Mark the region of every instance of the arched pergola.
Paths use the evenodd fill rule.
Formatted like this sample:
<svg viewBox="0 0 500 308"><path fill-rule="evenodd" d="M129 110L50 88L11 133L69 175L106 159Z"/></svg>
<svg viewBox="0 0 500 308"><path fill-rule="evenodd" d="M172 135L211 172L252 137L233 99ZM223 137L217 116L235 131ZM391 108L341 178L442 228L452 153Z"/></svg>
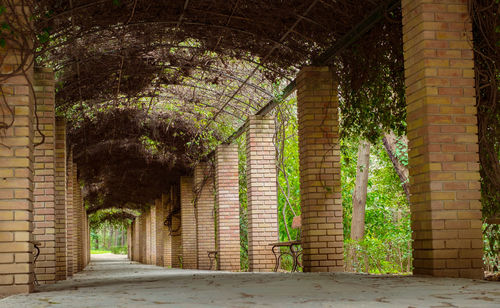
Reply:
<svg viewBox="0 0 500 308"><path fill-rule="evenodd" d="M5 24L2 37L0 84L2 92L0 187L0 256L8 261L0 265L0 293L32 292L34 271L39 282L52 283L82 270L89 260L87 213L113 207L143 211L129 229L129 254L134 261L176 267L181 254L184 268L209 269L208 251L217 249L219 270L239 270L238 153L233 140L246 133L248 180L249 254L250 271L270 271L274 266L274 257L267 245L277 239L276 170L273 141L275 125L270 113L283 97L296 94L299 125L303 254L304 271L324 272L343 271L343 236L340 179L339 97L344 95L350 108L362 108L364 90L371 89L388 97L387 115L379 126L384 129L399 127L406 120L409 143L411 204L415 274L475 278L483 277L479 159L472 23L465 0L414 0L332 1L328 0L256 1L45 0L7 0L0 18ZM34 241L43 247L39 262L34 266L32 256ZM402 107L406 103L406 119Z"/></svg>

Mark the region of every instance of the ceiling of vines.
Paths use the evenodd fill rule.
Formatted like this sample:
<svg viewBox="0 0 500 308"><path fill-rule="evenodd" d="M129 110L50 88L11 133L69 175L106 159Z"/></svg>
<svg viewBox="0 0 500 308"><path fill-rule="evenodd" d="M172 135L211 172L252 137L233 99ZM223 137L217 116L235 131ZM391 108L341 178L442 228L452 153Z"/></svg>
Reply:
<svg viewBox="0 0 500 308"><path fill-rule="evenodd" d="M34 21L25 38L36 41L34 48L38 65L53 67L56 72L57 85L56 100L58 113L69 120L69 136L81 177L86 183L86 199L92 210L113 207L138 207L154 199L180 175L188 172L192 166L241 125L249 115L254 114L279 93L288 82L294 78L299 69L334 44L376 8L389 2L382 0L349 1L345 0L71 0L7 0L6 6L16 2L30 6ZM355 90L383 76L389 80L393 89L402 89L402 42L400 9L386 11L385 17L371 28L354 46L339 53L329 64L336 68L344 88ZM27 18L19 15L10 18Z"/></svg>

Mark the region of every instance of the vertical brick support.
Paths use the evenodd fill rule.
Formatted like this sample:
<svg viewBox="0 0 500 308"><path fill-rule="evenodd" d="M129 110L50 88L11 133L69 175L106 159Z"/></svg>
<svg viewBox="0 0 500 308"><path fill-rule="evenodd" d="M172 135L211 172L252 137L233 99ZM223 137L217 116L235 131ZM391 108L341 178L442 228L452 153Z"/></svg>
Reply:
<svg viewBox="0 0 500 308"><path fill-rule="evenodd" d="M66 257L67 275L71 277L74 273L74 242L75 234L73 214L74 210L73 209L74 196L73 191L73 179L74 181L73 172L73 150L68 150L68 156L66 160L67 173L66 182L66 232L67 236L66 249Z"/></svg>
<svg viewBox="0 0 500 308"><path fill-rule="evenodd" d="M169 268L173 267L172 260L172 235L169 230L168 227L163 224L162 223L163 229L163 235L164 261L163 266ZM162 194L162 202L165 209L165 219L171 210L172 205L169 199L169 195L165 194Z"/></svg>
<svg viewBox="0 0 500 308"><path fill-rule="evenodd" d="M0 85L5 101L1 99L0 107L6 123L13 120L12 126L0 132L0 183L0 294L6 295L31 292L33 288L32 244L33 196L33 113L34 103L29 84L33 77L33 69L27 67L27 77L21 74L2 81ZM19 67L21 51L14 49L9 41L6 46L0 49L2 75L14 72ZM12 110L12 116L5 108L6 102Z"/></svg>
<svg viewBox="0 0 500 308"><path fill-rule="evenodd" d="M198 250L197 254L198 260L198 269L206 270L210 270L210 261L207 252L215 250L215 222L214 211L215 207L214 182L214 178L209 165L205 162L201 162L196 167L194 173L195 192L198 194L196 200L197 222L197 236Z"/></svg>
<svg viewBox="0 0 500 308"><path fill-rule="evenodd" d="M181 200L181 205L182 245L182 249L183 269L197 269L197 232L195 208L193 202L194 198L193 189L193 178L184 176L180 178Z"/></svg>
<svg viewBox="0 0 500 308"><path fill-rule="evenodd" d="M468 12L466 0L403 1L403 23L409 146L409 159L412 225L414 244L414 274L454 277L483 278L480 188L477 127L474 83L474 68L472 44L472 27Z"/></svg>
<svg viewBox="0 0 500 308"><path fill-rule="evenodd" d="M156 203L154 203L150 208L149 214L150 226L150 243L149 245L150 249L150 253L149 264L150 264L154 265L156 260L156 233L155 235L156 229L156 220L155 222L156 216Z"/></svg>
<svg viewBox="0 0 500 308"><path fill-rule="evenodd" d="M81 269L80 257L81 241L80 206L80 196L81 192L80 187L78 181L78 173L77 164L73 163L72 173L73 179L72 183L73 185L73 214L72 221L74 233L73 239L73 251L72 255L73 259L73 273L78 273Z"/></svg>
<svg viewBox="0 0 500 308"><path fill-rule="evenodd" d="M133 245L132 249L133 261L140 262L140 222L139 224L140 217L136 217L133 222Z"/></svg>
<svg viewBox="0 0 500 308"><path fill-rule="evenodd" d="M236 144L226 145L218 145L216 152L216 174L215 178L217 215L217 233L218 269L226 271L240 271L240 245L239 212L239 189L238 166L238 148Z"/></svg>
<svg viewBox="0 0 500 308"><path fill-rule="evenodd" d="M139 239L140 247L140 257L139 262L145 264L147 263L147 252L146 231L146 215L147 214L143 213L142 214L139 221L140 227L140 241Z"/></svg>
<svg viewBox="0 0 500 308"><path fill-rule="evenodd" d="M55 274L56 270L55 241L55 103L54 74L51 69L41 68L35 68L34 77L35 98L37 103L36 110L38 122L33 124L34 133L36 146L34 150L34 190L33 194L34 200L33 204L34 210L34 231L33 229L34 240L40 243L40 254L35 265L35 270L39 284L54 283L56 279Z"/></svg>
<svg viewBox="0 0 500 308"><path fill-rule="evenodd" d="M275 129L274 118L266 116L250 116L246 125L247 182L248 214L248 244L249 270L253 272L258 271L273 271L275 264L275 258L268 244L278 241L278 218L277 213L278 209L277 202L277 174L276 170L274 138Z"/></svg>
<svg viewBox="0 0 500 308"><path fill-rule="evenodd" d="M66 177L67 173L66 166L66 123L64 119L56 119L55 134L55 148L56 146L55 155L55 217L56 263L56 280L65 280L67 276L67 258L66 260L67 248L66 211Z"/></svg>
<svg viewBox="0 0 500 308"><path fill-rule="evenodd" d="M129 260L132 260L132 225L129 225L127 228L127 256Z"/></svg>
<svg viewBox="0 0 500 308"><path fill-rule="evenodd" d="M297 89L299 136L300 179L301 191L303 263L305 272L322 272L343 271L343 238L340 160L337 83L328 67L305 67L299 73L297 80Z"/></svg>
<svg viewBox="0 0 500 308"><path fill-rule="evenodd" d="M163 204L162 199L156 199L155 202L155 219L154 217L155 239L154 243L155 249L155 259L153 260L153 264L159 266L164 266L164 262L163 251L164 251L163 244L164 240L163 239L163 231L164 227L165 213Z"/></svg>
<svg viewBox="0 0 500 308"><path fill-rule="evenodd" d="M144 213L145 217L145 233L146 253L146 258L144 263L149 264L151 264L151 242L152 244L151 237L151 207L147 209L148 210Z"/></svg>

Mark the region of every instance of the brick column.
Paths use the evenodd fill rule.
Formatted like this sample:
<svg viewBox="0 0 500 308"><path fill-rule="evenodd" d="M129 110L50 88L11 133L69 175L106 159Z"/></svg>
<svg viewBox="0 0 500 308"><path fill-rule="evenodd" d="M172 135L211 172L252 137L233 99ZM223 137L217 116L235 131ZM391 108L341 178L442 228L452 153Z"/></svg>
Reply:
<svg viewBox="0 0 500 308"><path fill-rule="evenodd" d="M75 267L73 262L74 256L74 242L75 234L73 214L74 211L73 206L74 197L73 190L73 179L74 181L73 172L73 154L72 150L68 150L68 156L66 162L67 171L66 184L66 226L67 240L66 247L67 251L66 255L67 267L67 272L68 276L73 276Z"/></svg>
<svg viewBox="0 0 500 308"><path fill-rule="evenodd" d="M197 269L197 233L195 209L193 202L194 198L193 191L193 178L184 176L180 178L181 198L181 205L182 247L183 269Z"/></svg>
<svg viewBox="0 0 500 308"><path fill-rule="evenodd" d="M146 212L144 213L145 217L145 231L146 255L145 259L146 258L144 263L149 264L151 264L151 242L152 244L151 237L151 208L148 208Z"/></svg>
<svg viewBox="0 0 500 308"><path fill-rule="evenodd" d="M56 241L56 280L65 280L67 276L67 248L66 213L66 176L67 172L66 167L66 123L64 119L56 119L55 136L56 140L55 165L55 213L56 219L55 223Z"/></svg>
<svg viewBox="0 0 500 308"><path fill-rule="evenodd" d="M155 199L155 220L154 218L155 225L155 250L156 254L155 257L154 264L158 266L164 266L164 259L163 254L164 250L163 245L163 233L165 216L165 212L163 204L162 199Z"/></svg>
<svg viewBox="0 0 500 308"><path fill-rule="evenodd" d="M140 262L140 222L139 224L140 217L136 217L134 220L133 225L133 261Z"/></svg>
<svg viewBox="0 0 500 308"><path fill-rule="evenodd" d="M249 267L249 271L273 271L275 264L275 258L268 244L278 241L278 218L277 213L278 209L277 202L277 179L275 155L276 150L273 142L275 130L274 118L266 116L251 116L248 120L246 130L247 178L247 194L248 202L247 206L248 220L248 245Z"/></svg>
<svg viewBox="0 0 500 308"><path fill-rule="evenodd" d="M343 238L340 163L340 154L338 110L337 83L328 67L305 67L300 72L297 78L297 94L298 108L300 173L302 217L302 229L303 263L305 272L320 272L343 271Z"/></svg>
<svg viewBox="0 0 500 308"><path fill-rule="evenodd" d="M208 164L203 161L196 166L194 173L195 190L197 193L196 203L197 219L198 265L198 269L206 270L210 270L210 261L207 252L215 250L215 221L214 212L215 208L214 181L214 177Z"/></svg>
<svg viewBox="0 0 500 308"><path fill-rule="evenodd" d="M155 265L156 263L156 199L150 209L150 264Z"/></svg>
<svg viewBox="0 0 500 308"><path fill-rule="evenodd" d="M140 254L139 258L139 262L146 264L146 218L145 213L141 213L143 214L139 217L139 229L140 227L139 236L140 236L139 241L139 250L140 250L139 254Z"/></svg>
<svg viewBox="0 0 500 308"><path fill-rule="evenodd" d="M81 217L80 212L81 202L81 192L80 187L78 181L78 173L77 164L73 163L73 210L73 223L74 227L73 246L73 272L76 273L81 270L81 223L80 221Z"/></svg>
<svg viewBox="0 0 500 308"><path fill-rule="evenodd" d="M235 143L230 145L219 145L216 150L216 174L215 178L217 214L217 236L218 266L219 270L230 271L240 271L240 245L239 212L239 189L238 166L238 148Z"/></svg>
<svg viewBox="0 0 500 308"><path fill-rule="evenodd" d="M32 244L30 243L32 239L33 202L33 111L34 105L28 80L32 81L33 69L26 67L28 76L20 75L1 81L0 87L5 99L1 98L0 107L4 110L6 102L14 114L4 111L5 119L1 120L9 123L13 119L12 126L0 132L0 193L0 294L10 295L10 294L31 292L33 288ZM12 48L12 44L7 41L5 47L0 48L0 56L2 57L1 68L3 74L9 74L18 68L21 52ZM4 14L9 13L9 8Z"/></svg>
<svg viewBox="0 0 500 308"><path fill-rule="evenodd" d="M164 261L163 266L169 268L173 267L172 266L172 236L168 227L163 224L162 223L163 229L163 237ZM170 213L171 209L171 204L170 200L169 195L165 194L162 194L162 202L165 209L165 218Z"/></svg>
<svg viewBox="0 0 500 308"><path fill-rule="evenodd" d="M34 139L36 146L34 150L34 200L33 204L34 208L34 228L33 233L35 241L40 242L40 254L35 265L35 271L40 284L55 283L56 260L55 253L55 137L55 103L54 74L51 69L39 68L35 68L34 79L36 103L37 101L36 111L38 118L38 122L33 123Z"/></svg>
<svg viewBox="0 0 500 308"><path fill-rule="evenodd" d="M438 276L477 278L483 277L480 188L475 90L471 24L466 0L411 1L403 0L403 23L409 148L409 159L412 225L414 244L414 273Z"/></svg>
<svg viewBox="0 0 500 308"><path fill-rule="evenodd" d="M127 256L129 260L132 260L132 225L129 225L127 228Z"/></svg>

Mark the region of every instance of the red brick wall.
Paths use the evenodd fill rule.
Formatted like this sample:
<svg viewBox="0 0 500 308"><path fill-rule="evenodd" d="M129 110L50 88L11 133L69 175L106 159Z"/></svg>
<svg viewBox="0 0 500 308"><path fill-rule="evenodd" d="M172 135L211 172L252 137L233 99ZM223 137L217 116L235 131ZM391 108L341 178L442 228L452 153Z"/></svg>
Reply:
<svg viewBox="0 0 500 308"><path fill-rule="evenodd" d="M416 0L412 1L402 0L407 107L412 224L414 244L414 273L439 276L478 278L483 277L482 256L481 213L476 108L471 23L468 15L467 0L440 0L432 1Z"/></svg>
<svg viewBox="0 0 500 308"><path fill-rule="evenodd" d="M337 85L328 67L305 67L300 72L297 78L297 89L299 136L300 180L302 215L303 268L305 272L320 272L343 271L343 238L340 164L340 154Z"/></svg>
<svg viewBox="0 0 500 308"><path fill-rule="evenodd" d="M275 264L275 258L270 248L269 244L278 241L277 192L276 161L275 162L276 152L273 140L275 131L274 118L266 116L251 116L248 120L246 130L247 178L248 218L248 241L249 271L273 271Z"/></svg>
<svg viewBox="0 0 500 308"><path fill-rule="evenodd" d="M208 257L207 251L215 251L215 221L214 212L215 208L214 181L213 175L210 171L210 167L207 163L201 162L195 169L194 176L195 190L198 194L196 202L197 220L197 240L198 244L197 248L198 264L198 269L206 270L210 270L210 261Z"/></svg>
<svg viewBox="0 0 500 308"><path fill-rule="evenodd" d="M217 215L217 237L218 263L218 269L226 271L240 271L240 250L239 215L239 190L238 167L238 149L236 144L230 145L218 145L216 152L216 193Z"/></svg>
<svg viewBox="0 0 500 308"><path fill-rule="evenodd" d="M193 202L194 198L193 191L193 177L181 177L180 181L181 195L181 205L182 245L182 255L183 263L182 265L184 269L197 269L197 233L195 209Z"/></svg>
<svg viewBox="0 0 500 308"><path fill-rule="evenodd" d="M56 136L55 169L55 211L56 219L55 223L56 255L56 280L65 280L67 276L67 261L66 257L67 249L67 244L66 239L67 237L66 230L66 176L67 172L66 167L66 123L64 119L56 119Z"/></svg>
<svg viewBox="0 0 500 308"><path fill-rule="evenodd" d="M33 123L33 126L36 146L34 150L34 200L33 204L34 208L34 231L33 229L34 240L40 242L40 254L35 265L35 271L40 284L55 283L56 262L55 249L55 103L54 74L51 69L39 68L35 68L34 81L35 95L37 104L36 109L38 120Z"/></svg>

